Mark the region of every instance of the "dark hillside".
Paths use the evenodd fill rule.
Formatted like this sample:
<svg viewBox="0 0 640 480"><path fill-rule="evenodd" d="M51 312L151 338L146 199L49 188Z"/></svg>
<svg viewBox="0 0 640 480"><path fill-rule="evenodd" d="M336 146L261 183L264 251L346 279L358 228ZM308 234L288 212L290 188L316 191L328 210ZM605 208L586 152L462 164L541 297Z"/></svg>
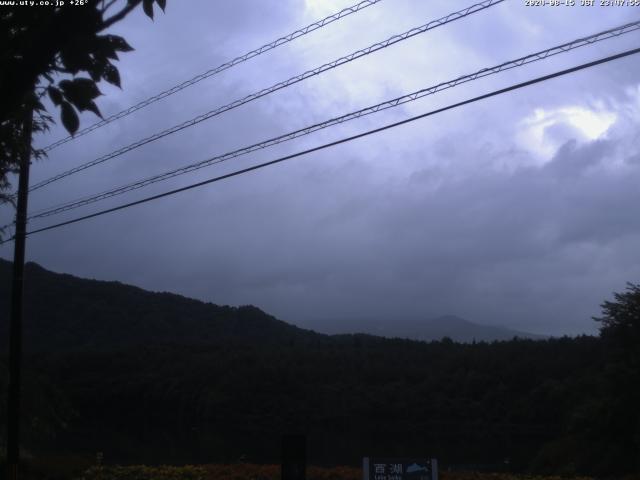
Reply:
<svg viewBox="0 0 640 480"><path fill-rule="evenodd" d="M320 319L297 322L296 325L328 334L361 333L367 333L388 338L404 338L425 341L439 340L446 337L458 342L464 342L468 343L484 341L489 342L499 340L510 340L516 337L523 339L543 339L548 337L510 329L505 327L478 324L453 315L447 315L434 318L404 318L400 316L392 318L366 318Z"/></svg>
<svg viewBox="0 0 640 480"><path fill-rule="evenodd" d="M287 324L251 306L239 307L217 306L170 293L156 293L120 283L81 279L71 275L53 273L32 262L26 264L25 277L25 296L24 347L27 352L58 350L112 350L144 345L171 344L205 345L214 342L231 339L274 343L315 338L318 334ZM0 259L0 305L9 306L11 263ZM0 338L7 336L7 311L3 309L0 319Z"/></svg>
<svg viewBox="0 0 640 480"><path fill-rule="evenodd" d="M633 375L609 360L605 341L592 337L533 340L529 339L461 344L447 339L430 343L365 335L323 335L291 326L253 307L221 307L166 293L154 293L115 282L102 282L53 273L28 263L26 282L26 309L25 440L32 452L85 455L92 458L101 450L110 463L194 463L235 462L243 453L253 462L277 463L281 434L301 431L308 435L310 463L359 465L363 456L421 456L427 452L438 457L443 465L481 465L493 470L604 474L632 471L636 464L628 444L637 428L628 424L623 438L607 419L622 420L630 415L612 410L614 405L632 405L634 396L626 393ZM9 263L0 262L2 302L7 306ZM6 382L0 382L0 398L5 398ZM609 386L616 385L617 399L612 399ZM5 339L6 315L0 325ZM0 377L6 378L6 368L0 368Z"/></svg>

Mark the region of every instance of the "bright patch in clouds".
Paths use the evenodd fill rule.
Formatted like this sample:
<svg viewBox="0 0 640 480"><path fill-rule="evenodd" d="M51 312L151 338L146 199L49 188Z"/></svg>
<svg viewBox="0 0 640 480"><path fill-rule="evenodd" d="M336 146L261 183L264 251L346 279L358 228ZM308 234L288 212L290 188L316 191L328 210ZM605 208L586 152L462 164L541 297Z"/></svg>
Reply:
<svg viewBox="0 0 640 480"><path fill-rule="evenodd" d="M347 6L352 4L345 5L344 0L306 0L305 5L307 12L310 16L320 18L337 12L341 10Z"/></svg>
<svg viewBox="0 0 640 480"><path fill-rule="evenodd" d="M550 160L560 146L570 139L589 141L593 141L604 135L617 119L617 113L603 110L592 110L588 108L576 106L569 106L556 109L546 110L542 108L536 109L533 114L523 120L520 125L519 140L530 151L545 160Z"/></svg>

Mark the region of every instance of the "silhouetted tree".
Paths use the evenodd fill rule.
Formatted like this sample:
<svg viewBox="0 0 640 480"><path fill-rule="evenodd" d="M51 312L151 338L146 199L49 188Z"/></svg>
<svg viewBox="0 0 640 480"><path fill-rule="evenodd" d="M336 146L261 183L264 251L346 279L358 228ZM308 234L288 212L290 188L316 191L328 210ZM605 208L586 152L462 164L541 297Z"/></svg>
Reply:
<svg viewBox="0 0 640 480"><path fill-rule="evenodd" d="M119 283L92 281L54 273L28 262L25 286L25 352L27 363L61 394L55 398L43 384L42 402L33 405L41 426L50 424L57 438L30 439L26 446L36 455L59 451L93 456L101 450L114 462L181 463L235 461L242 452L259 462L277 461L279 434L307 430L314 462L357 464L365 455L435 455L444 465L483 464L487 468L507 468L545 473L586 474L603 477L638 471L638 371L625 344L590 336L461 344L448 339L429 343L398 339L385 339L365 334L326 336L293 327L253 307L217 306L167 293L153 293ZM627 314L637 288L611 302L604 315L612 322ZM0 306L8 303L10 262L0 261ZM52 415L64 411L67 403L74 414L68 417L68 428L62 428ZM7 335L0 308L0 339Z"/></svg>
<svg viewBox="0 0 640 480"><path fill-rule="evenodd" d="M7 6L0 8L0 192L6 191L10 186L6 175L16 172L20 150L24 147L20 134L26 112L35 111L33 132L47 130L53 119L46 112L41 100L47 94L59 111L64 128L72 134L80 127L77 111L90 111L101 116L94 99L101 95L97 83L103 80L120 87L120 74L111 61L118 59L118 53L133 50L123 37L102 33L123 18L141 4L148 17L153 18L153 2L164 10L167 0L83 0L81 5L65 4L57 7L43 6ZM0 203L10 200L6 194L1 194ZM38 158L43 152L32 151Z"/></svg>
<svg viewBox="0 0 640 480"><path fill-rule="evenodd" d="M640 339L640 284L627 283L627 292L621 293L614 293L615 302L605 301L601 306L603 312L603 316L594 318L596 321L601 322L600 332L602 337L612 339L624 345L635 346L639 345Z"/></svg>
<svg viewBox="0 0 640 480"><path fill-rule="evenodd" d="M626 292L614 294L615 301L606 301L601 305L603 316L594 319L601 323L600 331L604 344L606 356L604 368L604 383L606 390L601 414L604 419L605 428L599 433L615 451L607 466L607 473L622 473L640 470L640 414L638 408L640 404L640 285L628 283Z"/></svg>

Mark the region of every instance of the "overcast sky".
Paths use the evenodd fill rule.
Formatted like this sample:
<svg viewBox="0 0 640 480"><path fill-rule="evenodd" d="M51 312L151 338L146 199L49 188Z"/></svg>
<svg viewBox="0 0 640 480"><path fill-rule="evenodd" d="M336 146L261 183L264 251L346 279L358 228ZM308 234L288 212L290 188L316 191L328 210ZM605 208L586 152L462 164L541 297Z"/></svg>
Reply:
<svg viewBox="0 0 640 480"><path fill-rule="evenodd" d="M333 317L426 318L452 313L478 323L505 325L530 332L548 334L595 333L599 304L630 282L640 282L640 140L640 58L634 56L431 117L369 137L171 197L29 237L26 257L49 269L85 277L129 283L154 291L170 291L220 304L253 304L290 323ZM640 7L527 7L524 0L509 1L418 36L268 96L37 191L30 198L31 212L203 159L481 69L640 18ZM169 0L165 15L158 12L153 23L140 10L112 29L137 49L120 56L123 91L105 84L98 105L106 116L356 2L352 0L221 1ZM31 184L260 89L471 4L473 0L384 0L373 6L207 80L110 125L58 148L32 167ZM315 134L59 216L32 222L34 228L187 184L377 127L538 76L638 46L640 33L636 32L480 80ZM36 142L43 146L65 135L59 125ZM13 245L2 245L0 255L10 259ZM92 114L82 115L83 127L96 121ZM11 220L12 212L4 206L1 220Z"/></svg>

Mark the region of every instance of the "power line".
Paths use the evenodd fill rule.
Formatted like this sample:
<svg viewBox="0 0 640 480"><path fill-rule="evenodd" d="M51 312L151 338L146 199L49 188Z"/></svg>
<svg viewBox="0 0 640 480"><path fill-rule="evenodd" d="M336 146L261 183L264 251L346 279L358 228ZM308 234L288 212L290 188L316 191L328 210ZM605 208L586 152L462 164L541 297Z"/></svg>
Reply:
<svg viewBox="0 0 640 480"><path fill-rule="evenodd" d="M274 160L243 169L186 186L107 209L98 212L27 232L30 235L50 230L138 205L226 179L315 152L374 134L450 110L482 100L575 72L635 54L640 53L640 47L586 63L504 88L419 115L358 134L289 155L278 158ZM13 238L0 242L0 244L6 243L14 239Z"/></svg>
<svg viewBox="0 0 640 480"><path fill-rule="evenodd" d="M144 179L113 189L42 210L31 215L29 219L43 218L81 207L181 175L195 171L202 168L216 164L309 134L313 132L407 103L455 86L507 70L545 59L558 54L570 51L577 48L615 37L640 29L640 21L630 23L616 27L557 46L487 68L408 94L291 132L245 147Z"/></svg>
<svg viewBox="0 0 640 480"><path fill-rule="evenodd" d="M134 105L76 132L73 136L69 135L43 148L47 152L72 140L104 126L114 121L127 116L134 112L142 109L162 99L172 95L201 81L224 71L230 68L285 44L345 17L377 3L382 0L365 0L353 5L282 37L275 40L236 58L172 87Z"/></svg>
<svg viewBox="0 0 640 480"><path fill-rule="evenodd" d="M485 0L479 3L449 14L441 18L399 34L321 66L281 82L198 116L192 119L179 124L98 158L35 184L31 187L30 191L36 190L56 181L104 162L159 139L187 128L274 92L282 89L362 57L438 27L460 19L503 2L505 0Z"/></svg>

